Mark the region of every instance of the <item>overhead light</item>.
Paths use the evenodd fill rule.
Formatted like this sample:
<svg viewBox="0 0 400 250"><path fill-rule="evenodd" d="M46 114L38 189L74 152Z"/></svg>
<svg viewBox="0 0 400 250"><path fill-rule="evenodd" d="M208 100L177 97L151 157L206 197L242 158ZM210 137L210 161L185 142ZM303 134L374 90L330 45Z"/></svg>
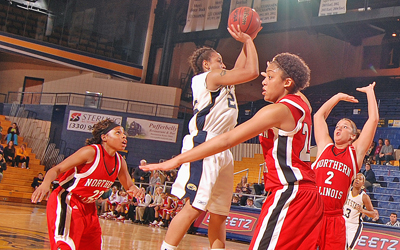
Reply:
<svg viewBox="0 0 400 250"><path fill-rule="evenodd" d="M392 37L396 37L397 35L394 31L392 34Z"/></svg>

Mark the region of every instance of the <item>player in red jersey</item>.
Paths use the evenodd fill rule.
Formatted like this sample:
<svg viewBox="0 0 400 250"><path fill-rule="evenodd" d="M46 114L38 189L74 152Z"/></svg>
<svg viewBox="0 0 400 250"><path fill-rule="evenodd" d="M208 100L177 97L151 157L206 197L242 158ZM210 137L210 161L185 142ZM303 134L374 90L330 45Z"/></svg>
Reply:
<svg viewBox="0 0 400 250"><path fill-rule="evenodd" d="M266 78L262 81L264 100L274 103L263 108L249 120L230 131L216 137L163 163L146 165L142 169L146 170L161 169L165 170L176 168L186 162L191 162L230 148L262 133L261 140L268 168L268 172L264 178L267 189L271 193L264 203L252 241L249 249L287 249L308 250L316 248L320 222L323 215L323 203L316 187L315 176L310 166L310 153L309 149L311 126L311 113L308 100L298 91L308 86L310 78L310 70L303 60L294 54L283 53L275 56L268 65L266 72L260 73ZM174 220L186 219L179 213ZM270 128L276 128L276 134ZM233 189L229 186L225 188ZM209 228L213 227L210 223Z"/></svg>
<svg viewBox="0 0 400 250"><path fill-rule="evenodd" d="M95 201L107 190L111 187L117 177L128 193L134 196L140 195L145 191L139 189L133 183L128 172L126 162L117 151L125 149L127 142L123 127L114 123L112 120L106 119L94 125L93 133L93 138L86 140L87 146L83 147L59 164L48 171L43 182L32 195L32 202L35 203L42 200L49 191L50 183L58 177L61 173L65 173L60 179L60 185L56 190L52 192L47 204L47 219L51 248L52 250L77 249L101 249L101 230L96 210Z"/></svg>
<svg viewBox="0 0 400 250"><path fill-rule="evenodd" d="M337 124L334 133L334 140L330 137L326 120L331 111L339 101L358 102L354 97L343 93L338 93L323 104L314 116L314 131L316 143L318 147L317 158L312 167L316 171L317 185L320 193L324 202L324 215L322 227L318 243L320 250L330 250L345 249L346 245L346 230L345 221L343 217L343 206L347 198L348 191L352 181L360 170L366 152L374 137L379 118L378 110L374 90L375 82L368 86L361 88L357 88L358 91L366 93L368 102L368 118L358 138L358 133L357 128L353 121L346 119L341 119Z"/></svg>

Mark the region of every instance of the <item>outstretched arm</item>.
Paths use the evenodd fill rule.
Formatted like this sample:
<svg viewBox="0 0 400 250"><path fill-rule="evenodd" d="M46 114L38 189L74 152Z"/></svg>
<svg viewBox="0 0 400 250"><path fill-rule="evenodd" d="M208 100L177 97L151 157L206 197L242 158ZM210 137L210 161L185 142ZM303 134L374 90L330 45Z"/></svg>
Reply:
<svg viewBox="0 0 400 250"><path fill-rule="evenodd" d="M356 151L357 156L357 160L358 166L361 166L366 152L371 144L375 135L376 130L379 120L379 114L374 89L376 83L374 82L363 88L357 88L358 91L366 93L367 97L368 105L368 119L365 124L358 139L353 143L353 145Z"/></svg>
<svg viewBox="0 0 400 250"><path fill-rule="evenodd" d="M359 101L352 96L342 93L338 93L332 97L322 105L318 111L314 115L314 133L315 139L318 149L317 156L319 156L327 144L332 143L332 139L330 137L328 127L326 123L326 120L332 110L341 100L351 102L357 103Z"/></svg>
<svg viewBox="0 0 400 250"><path fill-rule="evenodd" d="M84 163L89 163L93 161L95 154L95 149L89 146L85 146L79 150L59 164L50 169L46 174L44 180L40 186L35 190L31 197L31 201L34 203L39 202L43 199L50 190L50 185L60 174L65 172L75 167Z"/></svg>
<svg viewBox="0 0 400 250"><path fill-rule="evenodd" d="M127 169L127 164L125 160L121 158L121 167L120 171L118 175L118 178L120 182L128 193L130 195L134 197L140 197L141 193L144 190L139 189L136 185L135 186L131 178Z"/></svg>
<svg viewBox="0 0 400 250"><path fill-rule="evenodd" d="M195 161L228 149L238 144L254 137L270 128L275 127L281 128L287 131L290 131L294 129L295 125L294 119L288 107L283 104L272 104L265 107L255 114L256 115L246 122L238 126L232 130L203 143L196 147L165 162L157 164L149 164L145 166L140 166L140 168L147 171L150 170L167 170L177 168L183 163Z"/></svg>

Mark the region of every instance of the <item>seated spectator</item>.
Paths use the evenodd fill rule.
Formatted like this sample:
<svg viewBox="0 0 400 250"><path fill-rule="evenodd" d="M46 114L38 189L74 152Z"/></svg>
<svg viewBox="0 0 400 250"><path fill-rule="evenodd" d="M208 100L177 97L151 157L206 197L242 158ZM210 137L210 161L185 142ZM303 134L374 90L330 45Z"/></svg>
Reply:
<svg viewBox="0 0 400 250"><path fill-rule="evenodd" d="M265 187L264 183L254 183L253 186L254 190L256 195L261 195L265 193Z"/></svg>
<svg viewBox="0 0 400 250"><path fill-rule="evenodd" d="M390 161L393 160L394 160L394 149L392 145L391 146L390 141L389 139L385 139L385 145L383 145L379 154L379 163L377 159L377 164L381 164L382 161L385 161L386 163L386 165L390 165Z"/></svg>
<svg viewBox="0 0 400 250"><path fill-rule="evenodd" d="M0 154L4 154L4 149L3 145L0 144Z"/></svg>
<svg viewBox="0 0 400 250"><path fill-rule="evenodd" d="M42 184L44 178L42 173L39 173L37 177L34 177L33 181L31 185L35 190Z"/></svg>
<svg viewBox="0 0 400 250"><path fill-rule="evenodd" d="M4 150L4 158L6 162L7 163L11 163L11 166L14 166L15 164L15 149L13 141L8 142L6 149L5 147Z"/></svg>
<svg viewBox="0 0 400 250"><path fill-rule="evenodd" d="M107 212L106 207L107 209L107 202L108 198L112 192L112 189L110 188L105 192L95 201L98 213L96 214L101 215ZM57 180L57 183L54 183L53 181L53 191L56 187L55 186L57 185L57 188L59 184ZM56 178L59 179L59 177Z"/></svg>
<svg viewBox="0 0 400 250"><path fill-rule="evenodd" d="M15 166L18 167L20 162L22 163L21 168L24 168L29 169L29 163L30 157L29 159L29 154L26 150L26 145L24 144L22 144L20 148L16 150L15 162Z"/></svg>
<svg viewBox="0 0 400 250"><path fill-rule="evenodd" d="M3 127L1 125L1 121L0 124L0 143L4 142L3 141L3 134L2 136Z"/></svg>
<svg viewBox="0 0 400 250"><path fill-rule="evenodd" d="M136 217L136 208L138 204L137 200L134 196L129 202L128 212L125 220L124 223L133 223L135 221Z"/></svg>
<svg viewBox="0 0 400 250"><path fill-rule="evenodd" d="M368 218L370 217L366 216L364 214L362 215L366 217L363 217L363 221L366 222L381 224L384 224L382 220L379 216L379 214L378 210L374 209L375 215L373 218Z"/></svg>
<svg viewBox="0 0 400 250"><path fill-rule="evenodd" d="M149 185L146 189L146 193L154 194L153 193L154 189L156 185L160 185L161 183L161 179L160 179L158 171L154 171L154 172L151 176L150 178Z"/></svg>
<svg viewBox="0 0 400 250"><path fill-rule="evenodd" d="M154 196L153 197L153 201L149 206L145 208L143 216L143 222L144 224L148 224L154 221L156 217L155 216L155 211L159 209L162 205L163 204L162 191L163 191L162 187L157 187L155 190Z"/></svg>
<svg viewBox="0 0 400 250"><path fill-rule="evenodd" d="M187 199L179 199L176 204L176 209L172 215L172 218L178 214L183 208L185 204L186 200Z"/></svg>
<svg viewBox="0 0 400 250"><path fill-rule="evenodd" d="M362 171L362 172L364 175L366 180L365 181L364 186L368 191L372 192L373 190L373 183L377 182L376 181L376 179L375 174L371 168L371 167L370 163L366 163L365 166L365 170Z"/></svg>
<svg viewBox="0 0 400 250"><path fill-rule="evenodd" d="M390 221L385 224L385 225L397 227L400 227L400 222L398 221L397 220L397 214L395 213L391 213L390 217Z"/></svg>
<svg viewBox="0 0 400 250"><path fill-rule="evenodd" d="M119 193L119 199L117 203L116 210L116 220L122 221L126 219L125 218L127 213L126 212L128 209L129 199L128 194L125 190L121 190Z"/></svg>
<svg viewBox="0 0 400 250"><path fill-rule="evenodd" d="M378 163L379 161L379 154L384 143L383 139L381 138L379 138L378 141L378 145L376 145L374 153L373 160L377 163L375 164L380 164Z"/></svg>
<svg viewBox="0 0 400 250"><path fill-rule="evenodd" d="M240 200L238 195L233 195L231 203L231 206L240 206Z"/></svg>
<svg viewBox="0 0 400 250"><path fill-rule="evenodd" d="M4 172L7 168L6 163L4 159L3 154L0 154L0 183L3 178L3 170Z"/></svg>
<svg viewBox="0 0 400 250"><path fill-rule="evenodd" d="M115 209L119 200L118 190L116 186L113 186L110 194L105 205L105 212L100 216L103 218L111 218L115 217L114 214Z"/></svg>
<svg viewBox="0 0 400 250"><path fill-rule="evenodd" d="M177 207L178 200L174 200L173 198L169 197L172 201L171 205L169 209L165 209L163 210L162 221L161 227L165 227L164 228L168 227L171 221L174 216L178 206Z"/></svg>
<svg viewBox="0 0 400 250"><path fill-rule="evenodd" d="M8 128L7 135L7 144L11 141L15 142L14 143L14 145L18 145L18 139L19 133L20 135L19 129L16 123L12 123L11 127Z"/></svg>
<svg viewBox="0 0 400 250"><path fill-rule="evenodd" d="M376 147L376 143L377 142L373 141L370 146L365 155L364 159L364 163L371 163L374 157L374 155Z"/></svg>
<svg viewBox="0 0 400 250"><path fill-rule="evenodd" d="M240 204L241 206L245 206L246 205L246 201L248 196L244 195L247 194L251 194L250 184L248 183L247 182L247 178L248 177L244 176L241 178L241 182L237 184L236 190L235 193L239 193L238 194L240 198Z"/></svg>
<svg viewBox="0 0 400 250"><path fill-rule="evenodd" d="M258 208L254 205L254 201L253 198L248 198L246 202L246 206L244 207L253 208Z"/></svg>
<svg viewBox="0 0 400 250"><path fill-rule="evenodd" d="M138 223L144 223L143 217L145 209L150 205L152 198L150 194L148 193L146 193L146 195L139 198L137 207L136 208L136 215L135 222Z"/></svg>
<svg viewBox="0 0 400 250"><path fill-rule="evenodd" d="M162 193L163 203L159 208L160 209L155 209L155 219L151 225L155 226L159 226L159 227L163 226L165 222L165 218L167 211L171 209L172 207L172 198L167 195L166 193Z"/></svg>

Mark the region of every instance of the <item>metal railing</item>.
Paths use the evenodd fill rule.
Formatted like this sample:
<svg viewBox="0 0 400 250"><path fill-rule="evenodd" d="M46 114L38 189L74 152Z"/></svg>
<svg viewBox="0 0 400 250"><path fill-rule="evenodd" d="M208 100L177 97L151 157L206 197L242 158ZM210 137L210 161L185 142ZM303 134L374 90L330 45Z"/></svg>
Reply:
<svg viewBox="0 0 400 250"><path fill-rule="evenodd" d="M65 105L95 108L105 110L109 110L122 112L148 115L162 117L177 118L181 114L188 114L192 115L191 109L181 106L175 106L171 105L137 101L116 98L75 93L68 93L32 92L9 92L3 103L11 103L16 105L25 104L48 105Z"/></svg>
<svg viewBox="0 0 400 250"><path fill-rule="evenodd" d="M246 178L248 178L249 170L251 169L248 168L243 170L233 173L235 174L232 175L236 175L242 173L242 172L246 172Z"/></svg>

